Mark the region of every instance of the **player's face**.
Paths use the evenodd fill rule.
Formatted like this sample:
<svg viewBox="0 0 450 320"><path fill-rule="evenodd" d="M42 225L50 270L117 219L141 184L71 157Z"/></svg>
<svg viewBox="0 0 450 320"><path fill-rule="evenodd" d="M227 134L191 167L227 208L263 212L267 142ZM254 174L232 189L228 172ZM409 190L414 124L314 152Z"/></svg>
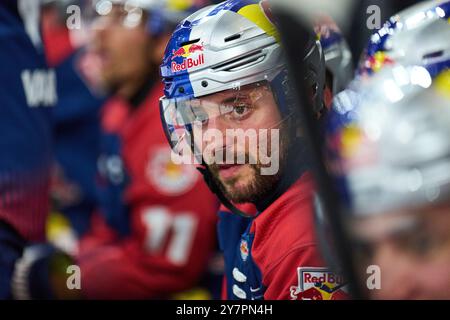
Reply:
<svg viewBox="0 0 450 320"><path fill-rule="evenodd" d="M276 141L282 136L283 128L282 118L272 92L268 84L260 84L247 86L238 90L231 90L206 97L202 100L215 105L227 106L231 111L221 116L211 117L203 127L203 131L212 129L219 130L224 137L222 145L215 145L215 140L207 142L204 147L214 149L218 151L222 150L225 154L233 149L233 161L220 164L215 163L209 166L217 183L228 198L235 203L257 202L260 197L270 192L280 175L279 169L271 174L261 174L261 169L269 165L261 163L262 150L278 157L282 157L284 147L283 139ZM256 133L257 139L253 141L240 139L246 134ZM244 164L238 164L236 160L239 155L246 159ZM238 138L231 136L229 130L236 134ZM236 129L242 130L240 134ZM281 158L274 160L280 162Z"/></svg>
<svg viewBox="0 0 450 320"><path fill-rule="evenodd" d="M115 91L125 84L131 84L142 85L139 83L145 80L149 72L149 49L151 45L151 39L146 32L143 18L134 23L126 19L130 17L122 6L114 5L108 14L97 17L94 24L94 32L93 47L94 51L99 57L101 61L101 76L104 87L109 90Z"/></svg>
<svg viewBox="0 0 450 320"><path fill-rule="evenodd" d="M413 212L400 212L396 214L366 219L355 225L360 234L359 238L364 239L365 245L361 247L363 254L362 283L366 284L369 274L365 273L367 266L374 265L379 267L381 279L381 290L373 289L368 291L369 298L378 299L450 299L450 205L446 205Z"/></svg>

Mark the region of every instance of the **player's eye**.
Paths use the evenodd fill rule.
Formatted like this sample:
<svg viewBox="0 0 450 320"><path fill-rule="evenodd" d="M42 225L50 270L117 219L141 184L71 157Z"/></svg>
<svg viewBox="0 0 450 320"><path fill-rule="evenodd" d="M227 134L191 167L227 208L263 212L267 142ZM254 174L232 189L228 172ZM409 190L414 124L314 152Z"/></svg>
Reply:
<svg viewBox="0 0 450 320"><path fill-rule="evenodd" d="M230 116L231 120L243 120L247 118L249 116L253 109L251 105L243 101L238 101L233 104L232 109L232 113L231 111Z"/></svg>
<svg viewBox="0 0 450 320"><path fill-rule="evenodd" d="M244 115L248 110L247 106L244 104L239 104L234 107L234 110L235 114L239 115L240 116Z"/></svg>
<svg viewBox="0 0 450 320"><path fill-rule="evenodd" d="M431 255L438 248L440 244L438 237L434 234L430 233L425 230L418 230L414 234L410 234L399 238L398 243L402 250L406 251L415 256L421 258Z"/></svg>

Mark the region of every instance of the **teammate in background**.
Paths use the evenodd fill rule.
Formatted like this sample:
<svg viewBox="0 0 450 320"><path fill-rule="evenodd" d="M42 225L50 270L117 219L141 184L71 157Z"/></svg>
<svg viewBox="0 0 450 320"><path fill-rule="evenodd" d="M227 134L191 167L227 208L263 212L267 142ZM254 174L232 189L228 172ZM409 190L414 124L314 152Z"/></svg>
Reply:
<svg viewBox="0 0 450 320"><path fill-rule="evenodd" d="M68 257L49 246L36 244L45 241L45 225L49 208L50 171L53 157L51 137L50 112L57 102L55 71L47 68L39 27L40 17L40 9L38 1L5 0L0 3L0 87L0 146L3 151L0 162L0 299L25 299L36 298L45 299L69 297L66 285L66 267L72 262Z"/></svg>
<svg viewBox="0 0 450 320"><path fill-rule="evenodd" d="M53 169L53 173L51 193L53 202L53 214L50 218L49 227L49 236L51 240L60 243L72 252L76 247L76 238L85 233L89 226L91 214L97 206L95 178L100 144L100 107L104 104L105 100L98 87L98 74L95 74L97 62L92 54L86 49L87 31L85 26L80 25L81 29L68 30L66 23L68 7L73 4L81 6L82 11L86 9L79 0L60 1L54 0L47 0L43 9L42 27L43 33L43 39L48 64L56 70L58 101L57 107L52 110L52 124L55 148L56 162ZM69 225L64 229L59 222L65 217L68 219ZM68 232L73 231L72 238L67 238ZM66 241L72 239L71 243Z"/></svg>
<svg viewBox="0 0 450 320"><path fill-rule="evenodd" d="M159 79L158 69L166 44L175 25L186 16L191 9L198 8L195 3L188 1L109 1L101 0L94 3L96 14L93 21L94 37L92 44L94 53L100 57L101 81L105 89L114 95L101 110L102 135L101 144L101 155L98 161L100 208L93 218L90 232L81 239L78 262L81 269L83 295L89 299L131 299L168 298L195 285L204 271L215 246L215 231L217 200L208 190L194 166L176 165L171 161L171 153L161 126L158 109L159 98L163 95L163 87Z"/></svg>
<svg viewBox="0 0 450 320"><path fill-rule="evenodd" d="M341 195L344 224L350 227L345 230L354 246L353 250L359 287L366 297L374 299L450 299L450 274L448 266L450 262L450 223L449 162L450 146L448 142L450 123L450 47L447 40L450 35L448 20L450 13L450 1L428 1L417 5L393 17L370 43L367 57L362 65L364 71L362 80L352 93L347 92L346 98L336 100L328 120L327 139L327 162ZM370 265L373 273L372 281L368 281L367 269ZM370 58L376 56L390 59L377 60ZM363 76L375 73L372 77Z"/></svg>
<svg viewBox="0 0 450 320"><path fill-rule="evenodd" d="M165 97L161 99L161 118L174 152L184 161L191 161L201 165L205 180L231 212L220 212L219 241L225 256L226 272L225 297L229 299L336 299L345 296L342 290L343 279L335 275L325 267L318 250L314 230L312 204L314 189L300 129L297 108L290 94L290 83L279 39L267 1L230 0L216 6L199 11L181 23L175 31L168 45L161 70L165 85ZM312 90L311 94L317 115L324 113L332 95L330 86L326 86L326 70L322 47L312 29L311 35L299 56L309 68L305 78ZM259 140L248 141L253 133ZM256 206L257 213L252 215Z"/></svg>
<svg viewBox="0 0 450 320"><path fill-rule="evenodd" d="M330 156L329 165L340 182L340 189L345 201L346 225L350 226L348 235L352 242L360 286L366 296L375 299L450 299L450 274L448 266L450 262L450 197L449 186L450 146L448 140L450 124L450 75L448 66L434 79L425 67L396 65L385 69L364 84L358 93L363 101L360 106L335 114L330 121L334 123L333 128L327 135ZM376 274L369 283L367 272L369 265Z"/></svg>

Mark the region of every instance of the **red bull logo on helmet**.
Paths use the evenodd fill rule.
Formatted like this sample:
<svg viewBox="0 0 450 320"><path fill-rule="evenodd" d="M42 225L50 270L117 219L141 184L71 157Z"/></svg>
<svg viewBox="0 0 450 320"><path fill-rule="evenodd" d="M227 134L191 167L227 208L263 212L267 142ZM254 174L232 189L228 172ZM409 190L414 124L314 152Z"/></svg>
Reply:
<svg viewBox="0 0 450 320"><path fill-rule="evenodd" d="M364 63L364 67L366 70L370 70L370 72L375 73L379 72L384 66L394 64L394 60L390 58L386 52L382 51L378 51L372 56L367 57L365 62Z"/></svg>
<svg viewBox="0 0 450 320"><path fill-rule="evenodd" d="M172 66L171 68L173 73L178 72L189 70L189 69L203 65L205 62L204 53L203 55L204 48L203 44L192 44L190 45L186 45L181 47L177 50L172 50ZM183 60L180 64L173 60L177 58L183 58ZM193 58L190 56L195 55L196 53L197 57Z"/></svg>
<svg viewBox="0 0 450 320"><path fill-rule="evenodd" d="M301 267L297 269L298 275L298 285L290 287L291 300L331 300L344 299L348 297L348 294L345 287L346 285L345 279L341 276L336 274L325 268Z"/></svg>

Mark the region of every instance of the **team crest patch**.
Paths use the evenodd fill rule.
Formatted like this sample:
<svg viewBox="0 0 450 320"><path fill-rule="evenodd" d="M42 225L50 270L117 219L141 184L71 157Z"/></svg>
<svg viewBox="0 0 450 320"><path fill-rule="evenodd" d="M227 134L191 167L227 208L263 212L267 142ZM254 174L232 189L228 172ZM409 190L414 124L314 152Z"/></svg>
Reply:
<svg viewBox="0 0 450 320"><path fill-rule="evenodd" d="M248 242L246 240L242 239L240 245L240 252L242 260L245 261L247 260L249 253Z"/></svg>
<svg viewBox="0 0 450 320"><path fill-rule="evenodd" d="M346 299L348 295L345 281L343 277L332 272L328 268L308 267L300 267L297 269L298 275L298 285L290 288L291 300L339 300Z"/></svg>
<svg viewBox="0 0 450 320"><path fill-rule="evenodd" d="M150 182L160 193L171 196L176 196L188 192L196 183L199 176L194 166L188 165L176 165L171 159L171 149L165 146L155 149L150 155L150 159L146 171L147 177Z"/></svg>

